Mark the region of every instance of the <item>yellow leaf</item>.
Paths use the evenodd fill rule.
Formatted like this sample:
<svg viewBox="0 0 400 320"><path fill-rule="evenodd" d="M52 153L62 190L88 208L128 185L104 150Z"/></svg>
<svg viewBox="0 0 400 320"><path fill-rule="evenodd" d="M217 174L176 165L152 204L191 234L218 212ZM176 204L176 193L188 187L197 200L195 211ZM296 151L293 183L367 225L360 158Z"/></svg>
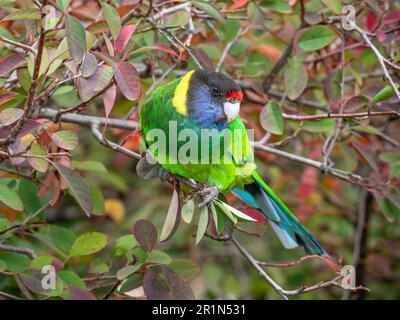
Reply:
<svg viewBox="0 0 400 320"><path fill-rule="evenodd" d="M116 223L120 223L124 220L126 212L124 205L119 199L107 199L104 201L105 209L105 214L112 218Z"/></svg>

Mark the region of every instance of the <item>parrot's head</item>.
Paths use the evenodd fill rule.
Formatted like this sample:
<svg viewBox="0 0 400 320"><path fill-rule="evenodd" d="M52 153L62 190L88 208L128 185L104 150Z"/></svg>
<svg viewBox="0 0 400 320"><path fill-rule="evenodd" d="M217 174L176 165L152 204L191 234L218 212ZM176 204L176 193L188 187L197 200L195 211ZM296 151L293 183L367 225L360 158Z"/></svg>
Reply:
<svg viewBox="0 0 400 320"><path fill-rule="evenodd" d="M187 104L189 115L205 124L212 124L223 125L232 121L239 115L240 105L243 95L240 86L232 79L222 73L205 70L196 70L191 75L187 95Z"/></svg>

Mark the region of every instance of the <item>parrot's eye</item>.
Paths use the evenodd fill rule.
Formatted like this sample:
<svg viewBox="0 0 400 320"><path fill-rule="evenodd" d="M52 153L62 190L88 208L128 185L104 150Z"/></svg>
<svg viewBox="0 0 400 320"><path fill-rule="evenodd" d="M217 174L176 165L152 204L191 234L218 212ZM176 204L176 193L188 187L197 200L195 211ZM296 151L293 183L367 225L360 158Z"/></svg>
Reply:
<svg viewBox="0 0 400 320"><path fill-rule="evenodd" d="M216 87L212 87L212 89L211 89L213 94L216 95L221 95L221 91L217 88Z"/></svg>

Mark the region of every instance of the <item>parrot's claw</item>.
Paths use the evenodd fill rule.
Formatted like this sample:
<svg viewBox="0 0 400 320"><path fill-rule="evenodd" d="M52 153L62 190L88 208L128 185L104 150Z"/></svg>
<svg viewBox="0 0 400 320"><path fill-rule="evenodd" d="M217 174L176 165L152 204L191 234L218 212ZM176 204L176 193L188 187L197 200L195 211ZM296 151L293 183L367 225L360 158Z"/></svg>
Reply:
<svg viewBox="0 0 400 320"><path fill-rule="evenodd" d="M203 201L199 204L199 208L201 208L207 205L216 198L218 197L219 193L219 192L218 188L214 186L215 187L207 187L203 189L201 189L198 193L202 199Z"/></svg>
<svg viewBox="0 0 400 320"><path fill-rule="evenodd" d="M171 173L160 166L159 168L158 175L160 179L160 180L164 182L169 180L172 176L172 174Z"/></svg>

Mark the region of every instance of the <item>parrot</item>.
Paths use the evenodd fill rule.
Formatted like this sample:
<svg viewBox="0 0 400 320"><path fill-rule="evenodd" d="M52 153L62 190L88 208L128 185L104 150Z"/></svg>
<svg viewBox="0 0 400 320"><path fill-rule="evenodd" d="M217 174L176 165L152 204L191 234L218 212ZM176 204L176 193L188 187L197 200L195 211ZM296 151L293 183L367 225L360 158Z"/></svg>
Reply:
<svg viewBox="0 0 400 320"><path fill-rule="evenodd" d="M206 186L203 191L206 202L199 205L206 205L220 194L231 192L249 206L261 212L269 223L285 248L290 249L302 246L308 254L331 258L328 254L311 234L266 183L257 172L253 151L245 126L240 116L240 104L243 98L243 94L240 87L235 81L225 74L204 69L197 69L188 72L184 75L160 86L151 93L140 108L140 125L147 147L157 140L151 135L156 130L164 131L167 141L174 135L190 131L197 133L199 137L204 130L209 133L207 139L199 140L195 147L206 151L197 156L199 161L184 161L172 154L175 147L179 148L183 146L187 140L180 140L175 142L176 146L169 145L163 149L155 149L153 155L159 161L162 168L167 172L193 180ZM223 142L225 147L220 155L222 161L200 161L204 158L208 159L214 155L214 149L221 151L219 147ZM230 140L226 138L225 132L234 133Z"/></svg>

